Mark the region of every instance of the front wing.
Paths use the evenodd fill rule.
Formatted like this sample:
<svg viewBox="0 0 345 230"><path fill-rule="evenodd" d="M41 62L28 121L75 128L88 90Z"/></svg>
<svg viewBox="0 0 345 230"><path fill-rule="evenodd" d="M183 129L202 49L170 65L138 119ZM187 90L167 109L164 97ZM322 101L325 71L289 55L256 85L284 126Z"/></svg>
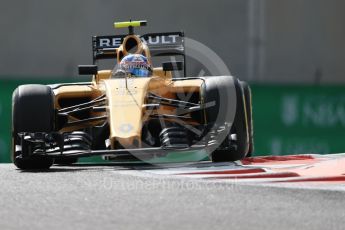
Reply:
<svg viewBox="0 0 345 230"><path fill-rule="evenodd" d="M37 156L57 159L62 158L74 158L98 156L115 157L129 158L134 156L137 157L145 157L164 156L172 152L181 152L203 150L207 147L209 147L214 144L202 145L193 145L186 148L170 147L154 147L144 148L122 149L118 149L112 150L108 149L100 150L91 150L88 145L86 138L80 133L74 134L70 134L70 136L65 137L61 134L57 133L18 133L21 140L21 146L16 146L16 150L23 153L17 157L25 158L28 157ZM24 147L35 151L25 151ZM30 153L30 155L24 155L24 153Z"/></svg>

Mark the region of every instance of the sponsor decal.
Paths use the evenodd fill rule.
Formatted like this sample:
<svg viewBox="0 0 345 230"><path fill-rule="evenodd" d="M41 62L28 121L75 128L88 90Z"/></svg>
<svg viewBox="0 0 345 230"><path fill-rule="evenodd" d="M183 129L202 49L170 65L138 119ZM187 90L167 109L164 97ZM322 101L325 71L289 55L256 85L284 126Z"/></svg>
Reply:
<svg viewBox="0 0 345 230"><path fill-rule="evenodd" d="M133 126L131 124L127 123L123 124L118 127L118 130L122 133L128 133L133 130Z"/></svg>
<svg viewBox="0 0 345 230"><path fill-rule="evenodd" d="M303 126L308 127L312 126L322 128L345 127L345 95L318 95L304 96L291 94L283 96L282 100L281 115L281 119L284 125L289 126Z"/></svg>
<svg viewBox="0 0 345 230"><path fill-rule="evenodd" d="M338 126L345 127L345 97L340 95L338 96L325 96L321 95L319 96L312 96L305 99L303 104L302 117L303 117L302 124L305 126L313 125L321 127L334 127Z"/></svg>
<svg viewBox="0 0 345 230"><path fill-rule="evenodd" d="M99 47L119 47L122 43L123 38L121 37L115 37L111 38L99 38L97 45Z"/></svg>
<svg viewBox="0 0 345 230"><path fill-rule="evenodd" d="M144 43L151 45L160 45L169 44L173 44L177 42L178 35L157 35L155 36L148 36L147 40L146 40L143 38L141 38Z"/></svg>
<svg viewBox="0 0 345 230"><path fill-rule="evenodd" d="M281 114L283 123L288 126L292 125L293 124L297 121L298 117L298 97L295 95L286 95L282 100L282 112Z"/></svg>
<svg viewBox="0 0 345 230"><path fill-rule="evenodd" d="M175 34L171 35L150 35L146 37L147 38L141 37L142 42L148 45L170 45L175 44L179 42L178 39L181 36ZM112 47L113 48L119 48L122 43L125 36L120 35L122 36L103 36L97 37L96 43L97 47L102 48Z"/></svg>

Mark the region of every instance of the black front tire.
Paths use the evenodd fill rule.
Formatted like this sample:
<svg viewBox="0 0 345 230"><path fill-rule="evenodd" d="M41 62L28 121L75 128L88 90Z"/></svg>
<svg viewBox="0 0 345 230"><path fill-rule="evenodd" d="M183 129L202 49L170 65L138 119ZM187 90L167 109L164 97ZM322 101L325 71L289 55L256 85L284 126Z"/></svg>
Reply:
<svg viewBox="0 0 345 230"><path fill-rule="evenodd" d="M213 162L223 162L240 160L246 157L250 149L249 144L249 136L247 112L246 100L242 86L239 80L235 79L236 99L236 111L234 121L232 126L230 132L218 149L217 149L212 153L211 158ZM231 140L231 134L236 134L237 137L236 140Z"/></svg>
<svg viewBox="0 0 345 230"><path fill-rule="evenodd" d="M20 146L20 138L18 137L18 133L25 132L52 132L54 128L55 113L54 112L54 93L50 87L43 85L21 85L14 91L12 101L12 158L13 162L18 168L28 170L47 169L51 167L55 160L49 158L38 156L30 156L30 153L23 153L20 148L16 148L16 146Z"/></svg>

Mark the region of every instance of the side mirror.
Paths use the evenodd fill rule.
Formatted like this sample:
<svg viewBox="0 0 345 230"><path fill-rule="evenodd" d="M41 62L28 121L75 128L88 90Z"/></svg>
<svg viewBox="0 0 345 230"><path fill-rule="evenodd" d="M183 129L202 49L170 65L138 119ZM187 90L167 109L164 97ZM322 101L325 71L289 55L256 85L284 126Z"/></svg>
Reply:
<svg viewBox="0 0 345 230"><path fill-rule="evenodd" d="M78 67L78 71L79 75L96 75L98 72L98 66L96 65L79 65Z"/></svg>
<svg viewBox="0 0 345 230"><path fill-rule="evenodd" d="M163 64L162 62L163 71L172 71L176 70L178 71L183 70L183 62L164 62Z"/></svg>

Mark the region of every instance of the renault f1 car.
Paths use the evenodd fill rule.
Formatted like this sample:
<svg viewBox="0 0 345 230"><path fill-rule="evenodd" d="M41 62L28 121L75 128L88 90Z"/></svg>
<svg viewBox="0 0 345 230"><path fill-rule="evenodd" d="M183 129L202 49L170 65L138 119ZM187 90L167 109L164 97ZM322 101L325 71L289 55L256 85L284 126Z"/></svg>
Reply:
<svg viewBox="0 0 345 230"><path fill-rule="evenodd" d="M14 164L21 169L47 169L54 164L67 164L76 162L80 157L101 156L108 160L121 159L145 159L164 156L172 151L181 154L187 151L206 151L213 162L238 160L250 155L253 150L253 136L251 102L251 92L248 84L232 76L214 76L186 77L184 36L183 32L161 33L153 33L140 36L134 33L134 27L146 25L146 21L131 21L127 22L115 23L115 28L128 28L128 35L94 36L92 41L93 51L93 65L82 65L78 67L80 75L92 75L92 80L88 82L47 85L21 85L13 92L12 107L12 156ZM164 56L180 57L181 61L167 61L153 68L153 59ZM99 60L111 59L116 67L112 69L101 69ZM181 72L180 76L175 76L175 72Z"/></svg>

